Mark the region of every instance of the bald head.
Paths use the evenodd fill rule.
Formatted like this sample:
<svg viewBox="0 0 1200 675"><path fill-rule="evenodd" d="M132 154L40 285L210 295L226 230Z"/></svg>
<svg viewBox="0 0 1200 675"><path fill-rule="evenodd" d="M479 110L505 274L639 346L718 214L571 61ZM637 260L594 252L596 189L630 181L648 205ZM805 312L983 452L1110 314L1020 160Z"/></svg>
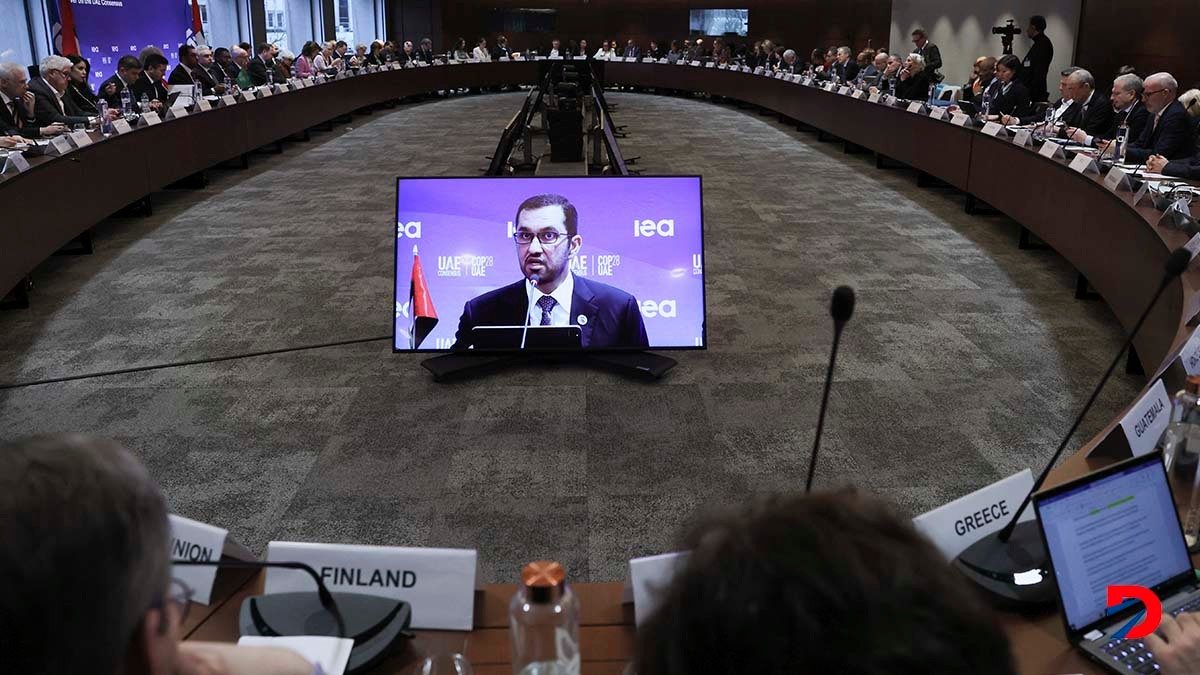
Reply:
<svg viewBox="0 0 1200 675"><path fill-rule="evenodd" d="M1149 76L1144 80L1143 100L1147 109L1153 114L1157 114L1163 110L1175 99L1178 88L1177 81L1170 73L1160 72Z"/></svg>

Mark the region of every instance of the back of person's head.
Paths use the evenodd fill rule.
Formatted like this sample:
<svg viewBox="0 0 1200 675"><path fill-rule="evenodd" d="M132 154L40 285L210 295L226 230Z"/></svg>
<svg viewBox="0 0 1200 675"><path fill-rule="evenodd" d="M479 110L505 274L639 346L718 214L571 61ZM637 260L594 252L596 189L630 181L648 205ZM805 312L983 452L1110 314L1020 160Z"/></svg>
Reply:
<svg viewBox="0 0 1200 675"><path fill-rule="evenodd" d="M1185 108L1191 117L1196 118L1200 118L1200 89L1190 89L1179 96L1178 100Z"/></svg>
<svg viewBox="0 0 1200 675"><path fill-rule="evenodd" d="M144 68L148 70L169 65L169 62L164 55L157 53L146 54L143 60Z"/></svg>
<svg viewBox="0 0 1200 675"><path fill-rule="evenodd" d="M635 668L638 675L778 675L844 673L1011 675L1014 671L1007 641L991 613L938 551L889 505L849 490L808 496L761 499L703 521L689 531L682 544L691 554L661 596L661 604L639 633Z"/></svg>
<svg viewBox="0 0 1200 675"><path fill-rule="evenodd" d="M149 611L163 601L169 583L168 528L165 500L138 460L112 441L74 435L33 437L0 447L0 575L7 590L0 594L0 635L4 635L6 672L54 675L109 675L137 671L137 649Z"/></svg>

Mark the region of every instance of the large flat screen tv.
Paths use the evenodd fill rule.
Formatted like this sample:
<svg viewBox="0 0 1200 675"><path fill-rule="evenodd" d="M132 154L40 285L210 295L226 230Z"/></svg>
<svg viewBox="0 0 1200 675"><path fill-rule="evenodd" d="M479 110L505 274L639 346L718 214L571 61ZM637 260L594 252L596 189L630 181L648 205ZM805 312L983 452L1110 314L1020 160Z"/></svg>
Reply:
<svg viewBox="0 0 1200 675"><path fill-rule="evenodd" d="M702 200L700 176L640 177L562 177L398 178L396 200L394 350L399 351L477 350L484 351L694 349L706 347Z"/></svg>
<svg viewBox="0 0 1200 675"><path fill-rule="evenodd" d="M744 37L748 35L749 9L690 9L689 26L690 34L698 36L730 36L735 35Z"/></svg>

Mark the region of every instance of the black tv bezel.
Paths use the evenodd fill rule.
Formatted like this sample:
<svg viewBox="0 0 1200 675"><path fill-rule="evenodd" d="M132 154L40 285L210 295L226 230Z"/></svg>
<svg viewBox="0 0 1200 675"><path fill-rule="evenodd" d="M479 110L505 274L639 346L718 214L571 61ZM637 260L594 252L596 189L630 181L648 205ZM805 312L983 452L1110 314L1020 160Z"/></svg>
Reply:
<svg viewBox="0 0 1200 675"><path fill-rule="evenodd" d="M394 204L393 218L390 226L393 243L393 302L389 314L391 329L391 346L393 354L422 354L474 353L499 355L524 353L529 354L564 354L615 353L637 351L707 351L709 342L707 328L707 263L705 233L705 212L703 200L703 177L699 174L684 174L666 175L657 174L630 176L505 176L396 176L396 190L393 196ZM531 180L550 181L563 179L576 180L582 178L601 180L635 180L651 178L694 178L698 180L700 203L700 225L702 278L701 283L702 319L701 334L702 346L656 346L652 343L645 349L613 347L570 349L546 349L530 350L508 349L479 349L461 350L420 347L413 349L396 347L397 329L395 307L399 300L399 238L396 233L399 213L399 189L401 181L426 180ZM439 316L439 321L447 320Z"/></svg>

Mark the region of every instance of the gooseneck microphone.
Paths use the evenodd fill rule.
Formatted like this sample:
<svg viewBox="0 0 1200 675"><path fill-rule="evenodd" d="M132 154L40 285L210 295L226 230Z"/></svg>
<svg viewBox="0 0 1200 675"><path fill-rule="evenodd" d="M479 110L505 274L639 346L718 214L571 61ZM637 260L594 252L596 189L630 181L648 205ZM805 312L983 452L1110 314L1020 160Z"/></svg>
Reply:
<svg viewBox="0 0 1200 675"><path fill-rule="evenodd" d="M806 493L811 491L828 402L834 368L842 331L846 323L852 316L855 304L855 292L850 286L839 286L832 295L830 312L834 322L834 335L814 440L805 488Z"/></svg>
<svg viewBox="0 0 1200 675"><path fill-rule="evenodd" d="M530 319L529 315L533 305L533 294L529 293L527 288L528 300L527 298L527 305L519 349L524 351L526 344L526 340ZM529 282L536 290L540 282L540 275L536 274L532 274L527 277Z"/></svg>
<svg viewBox="0 0 1200 675"><path fill-rule="evenodd" d="M1041 487L1118 365L1167 287L1188 268L1192 255L1187 249L1181 248L1172 252L1165 264L1163 277L1160 284L1049 461L1020 505L1004 528L977 541L962 552L954 561L955 566L969 579L989 594L994 601L1007 606L1020 607L1052 603L1055 599L1055 583L1050 575L1047 555L1036 522L1017 523L1033 496Z"/></svg>

